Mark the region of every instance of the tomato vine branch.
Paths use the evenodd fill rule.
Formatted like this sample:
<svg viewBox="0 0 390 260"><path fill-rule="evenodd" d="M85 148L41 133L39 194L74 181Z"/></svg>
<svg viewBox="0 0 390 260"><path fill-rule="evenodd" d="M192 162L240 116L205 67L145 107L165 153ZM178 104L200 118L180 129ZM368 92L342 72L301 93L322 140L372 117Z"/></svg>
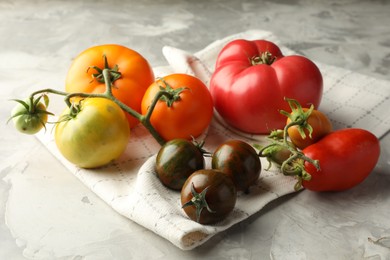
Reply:
<svg viewBox="0 0 390 260"><path fill-rule="evenodd" d="M284 115L288 116L291 121L284 127L282 131L278 130L273 131L268 137L274 141L272 143L260 149L258 155L261 157L266 157L270 161L272 155L265 152L268 148L275 146L280 146L290 151L290 155L280 166L281 171L284 175L291 176L295 176L299 179L295 186L296 190L300 189L303 180L310 180L311 176L305 169L304 165L306 161L307 162L315 166L318 171L320 169L319 160L314 160L304 155L302 151L298 150L293 143L289 141L289 137L288 130L290 127L297 126L300 128L305 128L309 130L311 138L311 126L306 122L309 116L313 109L312 108L305 112L303 112L299 104L296 100L286 99L293 111L301 111L302 114L296 113L292 116L288 113L284 111L279 111Z"/></svg>
<svg viewBox="0 0 390 260"><path fill-rule="evenodd" d="M109 68L104 68L101 72L102 78L104 79L106 90L104 93L85 93L81 92L75 93L70 93L49 88L40 90L34 92L30 95L30 99L33 100L34 96L43 93L49 93L64 96L64 100L68 107L71 109L71 113L78 113L77 109L72 103L72 98L76 97L85 98L97 98L97 97L109 99L118 105L122 110L140 121L141 124L147 129L157 142L161 145L165 144L166 140L164 140L158 132L154 128L150 121L151 116L155 107L158 102L162 97L166 97L167 99L172 98L172 94L168 90L162 89L157 93L152 102L145 115L139 113L119 100L113 95L112 90L113 85L111 79L112 70Z"/></svg>

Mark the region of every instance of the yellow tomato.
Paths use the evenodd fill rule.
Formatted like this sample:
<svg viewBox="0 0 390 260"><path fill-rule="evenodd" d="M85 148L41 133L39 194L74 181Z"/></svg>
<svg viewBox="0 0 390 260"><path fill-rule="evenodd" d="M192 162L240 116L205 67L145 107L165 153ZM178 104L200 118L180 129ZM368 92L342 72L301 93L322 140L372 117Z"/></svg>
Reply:
<svg viewBox="0 0 390 260"><path fill-rule="evenodd" d="M65 109L60 118L55 128L55 141L58 148L61 153L67 160L76 165L83 168L95 168L105 165L118 158L124 151L127 145L130 134L130 130L128 122L124 113L118 105L112 101L104 98L87 98L80 101L76 101L76 106L79 111L73 114L70 108Z"/></svg>

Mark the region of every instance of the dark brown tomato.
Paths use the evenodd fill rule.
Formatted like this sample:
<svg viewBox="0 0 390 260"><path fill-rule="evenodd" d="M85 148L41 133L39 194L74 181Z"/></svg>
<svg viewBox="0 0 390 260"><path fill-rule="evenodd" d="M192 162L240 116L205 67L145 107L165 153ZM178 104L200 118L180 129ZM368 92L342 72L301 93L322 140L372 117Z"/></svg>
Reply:
<svg viewBox="0 0 390 260"><path fill-rule="evenodd" d="M202 170L199 170L193 173L187 180L183 186L181 193L181 203L183 209L189 218L201 224L213 224L223 220L235 207L237 196L237 192L235 186L230 178L225 174L219 171L211 169L206 169Z"/></svg>
<svg viewBox="0 0 390 260"><path fill-rule="evenodd" d="M256 182L260 175L261 167L261 163L258 155L253 147L247 143L240 140L230 140L218 146L212 156L212 168L217 169L223 172L232 178L233 181L236 186L237 190L247 192L249 187Z"/></svg>
<svg viewBox="0 0 390 260"><path fill-rule="evenodd" d="M204 168L205 161L200 147L199 147L190 141L183 139L173 139L161 147L156 158L156 172L161 182L166 186L174 190L181 190L182 187L187 178L195 171Z"/></svg>

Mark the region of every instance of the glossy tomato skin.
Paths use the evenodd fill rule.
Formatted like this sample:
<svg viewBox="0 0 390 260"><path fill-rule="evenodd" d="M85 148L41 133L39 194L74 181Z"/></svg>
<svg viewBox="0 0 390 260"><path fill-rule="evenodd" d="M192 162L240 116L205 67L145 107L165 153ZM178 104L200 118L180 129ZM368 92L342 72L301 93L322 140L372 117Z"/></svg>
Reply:
<svg viewBox="0 0 390 260"><path fill-rule="evenodd" d="M317 142L323 137L328 134L333 130L332 124L329 119L325 114L318 110L313 110L308 119L307 118L307 122L313 129L313 131L310 139L309 135L309 131L307 129L303 129L306 135L306 138L302 138L299 132L297 126L293 126L288 129L288 134L290 138L292 143L299 149L303 149L312 144ZM288 117L286 124L289 124L291 121ZM303 108L303 111L307 111L307 108Z"/></svg>
<svg viewBox="0 0 390 260"><path fill-rule="evenodd" d="M55 141L58 148L62 155L69 161L77 166L84 168L96 168L105 165L118 158L124 151L128 143L130 132L128 122L124 113L117 104L110 100L103 98L88 98L81 101L81 110L75 117L68 120L64 120L69 113L69 109L65 109L60 119L55 128Z"/></svg>
<svg viewBox="0 0 390 260"><path fill-rule="evenodd" d="M202 134L207 128L211 121L213 113L213 104L211 95L205 84L200 80L193 76L185 74L172 74L156 81L148 88L142 101L142 114L146 114L154 98L161 87L166 88L167 84L174 89L185 88L180 94L180 99L176 101L169 107L166 102L160 100L157 104L150 119L152 125L163 138L167 141L178 138L187 139L189 140Z"/></svg>
<svg viewBox="0 0 390 260"><path fill-rule="evenodd" d="M240 191L247 191L250 186L254 184L258 180L261 170L261 163L259 157L254 148L247 143L240 140L229 140L220 145L214 152L212 156L212 168L220 170L231 178L236 187Z"/></svg>
<svg viewBox="0 0 390 260"><path fill-rule="evenodd" d="M321 73L316 65L308 59L302 56L283 56L279 48L271 42L262 40L249 41L240 39L228 43L221 51L217 59L215 71L211 77L210 88L216 110L227 123L242 131L257 134L266 134L275 129L283 129L285 122L285 117L279 113L280 110L291 111L284 98L290 98L298 100L302 105L313 104L317 108L322 97L323 82ZM258 56L268 50L276 60L270 65L266 64L253 64L250 58Z"/></svg>
<svg viewBox="0 0 390 260"><path fill-rule="evenodd" d="M104 45L94 46L83 51L74 59L66 76L65 87L67 92L103 93L106 88L105 83L93 78L93 74L97 71L90 66L96 66L102 69L104 68L104 56L106 57L110 68L114 68L116 64L121 75L120 78L114 81L112 89L113 95L125 104L140 113L141 111L141 104L144 93L149 86L154 80L154 74L152 69L147 60L139 53L124 46L112 44ZM126 116L132 128L139 122L133 117L127 114Z"/></svg>
<svg viewBox="0 0 390 260"><path fill-rule="evenodd" d="M196 208L193 206L189 206L183 207L183 209L189 218L201 224L213 224L223 220L225 218L231 213L235 206L237 197L237 192L235 186L230 178L226 175L219 171L211 169L206 169L202 170L199 170L193 173L187 180L183 186L181 193L181 204L184 205L189 201L193 199L193 195L191 191L191 186L193 185L197 193L202 193L207 187L207 191L205 197L208 205L212 212L211 212L204 208L201 212L199 220L197 219L196 212Z"/></svg>
<svg viewBox="0 0 390 260"><path fill-rule="evenodd" d="M159 178L164 185L174 190L180 190L187 179L193 172L204 168L205 162L201 149L189 140L183 139L174 139L169 141L162 146L159 151L156 158L156 171Z"/></svg>
<svg viewBox="0 0 390 260"><path fill-rule="evenodd" d="M380 152L380 147L378 139L374 135L368 131L361 129L350 128L335 131L327 135L317 142L304 149L303 153L308 157L315 160L319 160L320 168L318 172L313 165L307 162L305 164L306 171L311 174L311 180L307 181L303 181L302 186L309 190L316 191L343 191L354 187L363 181L371 172L374 168L379 158Z"/></svg>

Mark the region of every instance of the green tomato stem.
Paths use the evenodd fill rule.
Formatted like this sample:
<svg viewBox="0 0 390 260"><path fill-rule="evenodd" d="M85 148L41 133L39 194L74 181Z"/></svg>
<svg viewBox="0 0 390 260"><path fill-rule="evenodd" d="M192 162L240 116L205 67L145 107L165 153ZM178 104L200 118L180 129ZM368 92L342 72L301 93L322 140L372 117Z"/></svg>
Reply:
<svg viewBox="0 0 390 260"><path fill-rule="evenodd" d="M298 101L294 99L291 99L285 98L285 101L287 101L291 109L291 113L282 110L280 113L288 117L291 121L292 122L297 122L296 126L299 133L303 140L304 139L306 138L306 134L304 130L307 129L309 134L309 137L312 138L312 134L313 130L312 126L308 123L308 120L314 109L314 107L312 104L310 107L307 111L304 111L302 107Z"/></svg>
<svg viewBox="0 0 390 260"><path fill-rule="evenodd" d="M145 116L139 113L122 102L113 96L112 91L112 86L110 76L110 70L106 68L102 72L104 80L106 87L106 91L102 96L107 98L111 100L117 104L123 110L140 121L143 126L149 131L154 138L160 145L164 145L166 142L151 124L150 119L153 111L157 103L162 96L166 95L166 91L160 90L156 95L154 99Z"/></svg>
<svg viewBox="0 0 390 260"><path fill-rule="evenodd" d="M40 90L39 90L32 93L29 98L31 99L29 100L33 100L34 96L40 94L45 93L49 93L58 95L65 96L65 98L64 100L68 107L72 107L71 106L70 98L67 96L71 95L67 92L57 90L55 89L48 88ZM86 93L72 93L74 97L75 96L80 96Z"/></svg>
<svg viewBox="0 0 390 260"><path fill-rule="evenodd" d="M311 127L307 123L308 116L311 114L312 108L306 113L302 116L297 116L293 117L288 113L284 111L279 111L284 115L288 116L292 120L284 127L283 131L280 130L274 131L270 134L269 138L273 140L272 143L264 147L259 151L258 155L261 157L267 157L267 159L270 159L265 151L273 146L281 146L289 150L291 153L290 157L282 163L280 168L283 174L289 176L295 176L299 179L296 185L295 184L295 189L300 189L302 184L302 180L310 180L311 176L305 169L304 163L307 162L314 165L317 170L320 170L319 160L314 160L304 155L303 151L299 151L293 143L289 141L288 128L295 126L301 126L303 125L307 128ZM302 109L297 101L289 99L286 99L289 103L293 111L294 109L294 105L296 106L295 110L302 110Z"/></svg>
<svg viewBox="0 0 390 260"><path fill-rule="evenodd" d="M31 98L36 95L38 94L45 93L49 93L65 96L69 94L68 92L61 91L49 88L45 89L44 89L33 92L30 96L30 98Z"/></svg>
<svg viewBox="0 0 390 260"><path fill-rule="evenodd" d="M49 93L58 95L65 96L64 101L71 110L75 110L72 112L75 113L80 112L72 105L71 98L73 97L90 98L94 98L98 97L102 98L106 98L112 101L118 105L124 111L140 121L140 122L150 133L159 144L162 145L166 143L166 141L155 129L152 125L150 121L151 116L154 109L157 103L161 97L166 96L168 99L172 95L163 89L158 92L153 100L151 105L148 109L147 114L143 115L139 113L122 102L115 97L112 92L112 88L110 71L109 67L102 70L102 73L106 87L106 91L103 93L70 93L49 88L40 90L33 92L30 96L31 102L33 102L34 96L43 93Z"/></svg>
<svg viewBox="0 0 390 260"><path fill-rule="evenodd" d="M268 51L264 52L262 52L259 56L255 56L250 59L251 65L254 66L261 64L270 65L271 65L274 61L275 63L276 57L272 55L273 54Z"/></svg>
<svg viewBox="0 0 390 260"><path fill-rule="evenodd" d="M283 144L291 151L295 151L297 150L295 146L292 142L288 142L289 135L288 133L288 129L293 126L302 124L303 119L301 119L297 121L292 121L284 127L283 132Z"/></svg>

